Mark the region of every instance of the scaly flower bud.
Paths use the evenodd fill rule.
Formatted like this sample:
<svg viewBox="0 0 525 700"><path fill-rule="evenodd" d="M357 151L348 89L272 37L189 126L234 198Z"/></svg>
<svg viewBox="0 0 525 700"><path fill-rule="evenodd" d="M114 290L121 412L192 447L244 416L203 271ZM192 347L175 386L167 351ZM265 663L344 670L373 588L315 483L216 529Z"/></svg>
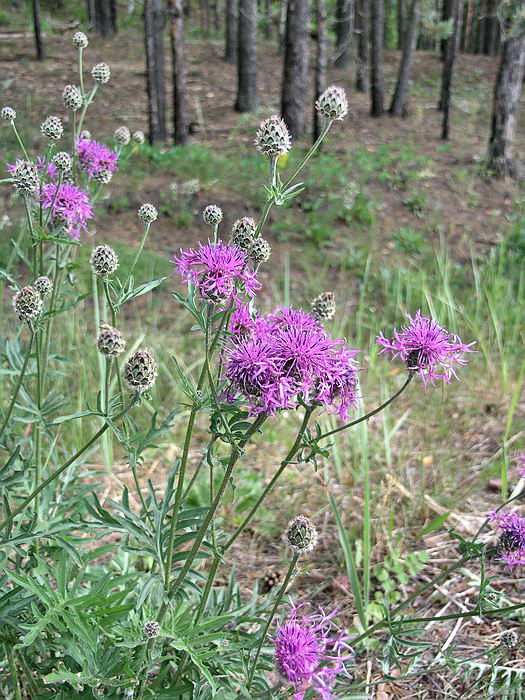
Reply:
<svg viewBox="0 0 525 700"><path fill-rule="evenodd" d="M91 138L91 134L89 130L84 130L80 132L79 139L82 140L90 140Z"/></svg>
<svg viewBox="0 0 525 700"><path fill-rule="evenodd" d="M138 211L138 217L145 223L151 223L157 219L158 215L156 208L152 204L148 203L143 203Z"/></svg>
<svg viewBox="0 0 525 700"><path fill-rule="evenodd" d="M145 136L143 132L140 130L136 130L132 135L132 139L136 144L141 145L143 144L145 140Z"/></svg>
<svg viewBox="0 0 525 700"><path fill-rule="evenodd" d="M254 241L254 236L256 229L256 223L251 217L243 217L236 220L233 226L231 240L232 244L238 247L244 252L248 252Z"/></svg>
<svg viewBox="0 0 525 700"><path fill-rule="evenodd" d="M58 140L62 137L64 129L60 118L54 115L50 115L43 121L40 128L43 135L52 140Z"/></svg>
<svg viewBox="0 0 525 700"><path fill-rule="evenodd" d="M101 323L97 343L98 349L100 353L109 358L116 357L124 351L126 342L122 334L116 329L105 323Z"/></svg>
<svg viewBox="0 0 525 700"><path fill-rule="evenodd" d="M27 161L17 160L15 164L15 167L12 172L12 178L15 189L20 196L25 196L34 193L38 185L38 173L36 167L33 163Z"/></svg>
<svg viewBox="0 0 525 700"><path fill-rule="evenodd" d="M53 284L50 279L46 276L41 276L35 280L33 285L36 290L44 297L48 295L52 292L53 288Z"/></svg>
<svg viewBox="0 0 525 700"><path fill-rule="evenodd" d="M291 520L288 526L286 537L292 549L296 553L301 554L309 552L313 550L317 543L318 535L316 529L311 521L306 516L300 515Z"/></svg>
<svg viewBox="0 0 525 700"><path fill-rule="evenodd" d="M149 389L154 385L157 375L157 365L155 360L151 353L148 349L139 349L128 358L123 370L124 378L130 388L136 391L145 391Z"/></svg>
<svg viewBox="0 0 525 700"><path fill-rule="evenodd" d="M315 104L316 110L329 121L341 120L348 114L348 104L345 92L343 88L336 86L329 86L319 97Z"/></svg>
<svg viewBox="0 0 525 700"><path fill-rule="evenodd" d="M4 120L12 124L15 121L16 117L16 111L12 108L8 106L6 106L1 109L0 113L0 117Z"/></svg>
<svg viewBox="0 0 525 700"><path fill-rule="evenodd" d="M220 223L223 217L223 213L221 209L217 205L211 204L206 206L203 212L202 216L205 223L212 226Z"/></svg>
<svg viewBox="0 0 525 700"><path fill-rule="evenodd" d="M94 274L102 278L109 276L118 268L118 257L115 251L110 246L104 245L98 245L93 251L90 262Z"/></svg>
<svg viewBox="0 0 525 700"><path fill-rule="evenodd" d="M513 630L508 630L503 632L500 638L501 644L508 649L512 649L517 647L519 638L517 633Z"/></svg>
<svg viewBox="0 0 525 700"><path fill-rule="evenodd" d="M255 144L258 151L263 155L273 158L286 154L291 150L291 137L284 120L275 115L261 122L256 134Z"/></svg>
<svg viewBox="0 0 525 700"><path fill-rule="evenodd" d="M110 78L110 71L109 67L106 63L102 62L94 66L91 72L93 79L100 84L104 84L108 82Z"/></svg>
<svg viewBox="0 0 525 700"><path fill-rule="evenodd" d="M63 91L62 96L62 100L64 105L68 110L73 111L77 111L81 107L83 103L83 99L79 89L73 85L66 85Z"/></svg>
<svg viewBox="0 0 525 700"><path fill-rule="evenodd" d="M28 320L37 317L41 312L43 305L43 301L40 292L32 286L28 285L17 292L13 298L13 307L20 320Z"/></svg>
<svg viewBox="0 0 525 700"><path fill-rule="evenodd" d="M121 145L125 146L130 142L131 138L131 134L129 128L126 126L120 126L115 130L114 135L115 140Z"/></svg>
<svg viewBox="0 0 525 700"><path fill-rule="evenodd" d="M248 251L248 254L250 258L254 263L259 264L268 261L270 257L271 253L271 248L269 244L264 238L258 237L254 241Z"/></svg>
<svg viewBox="0 0 525 700"><path fill-rule="evenodd" d="M113 175L113 171L106 167L101 165L93 174L93 179L100 184L108 184L112 179Z"/></svg>
<svg viewBox="0 0 525 700"><path fill-rule="evenodd" d="M89 43L86 35L82 31L77 31L73 36L72 41L74 46L78 48L82 48L83 49L87 47Z"/></svg>
<svg viewBox="0 0 525 700"><path fill-rule="evenodd" d="M156 621L149 621L145 623L143 630L145 637L149 639L155 638L159 635L160 629L160 624Z"/></svg>
<svg viewBox="0 0 525 700"><path fill-rule="evenodd" d="M70 155L66 151L57 152L52 159L53 164L59 172L64 173L69 172L72 168L72 159Z"/></svg>
<svg viewBox="0 0 525 700"><path fill-rule="evenodd" d="M334 317L336 309L336 305L333 292L326 292L321 294L312 301L311 308L311 315L315 318L321 321L324 320L329 320Z"/></svg>

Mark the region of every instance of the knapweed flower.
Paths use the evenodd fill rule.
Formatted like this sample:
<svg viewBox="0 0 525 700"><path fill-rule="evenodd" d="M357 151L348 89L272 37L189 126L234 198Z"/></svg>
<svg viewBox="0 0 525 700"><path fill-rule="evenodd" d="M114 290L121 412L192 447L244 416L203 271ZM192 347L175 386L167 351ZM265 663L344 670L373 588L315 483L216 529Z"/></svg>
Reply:
<svg viewBox="0 0 525 700"><path fill-rule="evenodd" d="M0 111L0 118L5 121L12 124L16 119L16 111L12 108L8 106L4 106Z"/></svg>
<svg viewBox="0 0 525 700"><path fill-rule="evenodd" d="M43 121L40 128L42 133L46 137L51 140L58 140L62 137L64 129L61 119L58 116L50 115Z"/></svg>
<svg viewBox="0 0 525 700"><path fill-rule="evenodd" d="M232 230L231 243L239 248L246 253L252 245L255 239L256 224L252 217L242 217L235 221Z"/></svg>
<svg viewBox="0 0 525 700"><path fill-rule="evenodd" d="M267 240L260 237L257 237L247 251L249 257L254 263L258 265L264 262L268 261L271 255L271 248Z"/></svg>
<svg viewBox="0 0 525 700"><path fill-rule="evenodd" d="M221 208L213 204L209 204L211 205L207 205L203 211L203 221L207 224L212 226L217 225L222 221L223 215Z"/></svg>
<svg viewBox="0 0 525 700"><path fill-rule="evenodd" d="M114 137L118 144L123 145L127 145L131 139L131 135L130 131L128 127L123 125L117 128L114 133Z"/></svg>
<svg viewBox="0 0 525 700"><path fill-rule="evenodd" d="M156 361L150 351L144 348L136 351L129 357L125 364L123 372L125 381L132 390L141 392L149 390L154 384L158 374Z"/></svg>
<svg viewBox="0 0 525 700"><path fill-rule="evenodd" d="M300 554L308 553L314 549L318 540L318 534L316 529L310 519L303 515L298 515L289 522L286 534L286 539L295 553Z"/></svg>
<svg viewBox="0 0 525 700"><path fill-rule="evenodd" d="M336 310L336 304L333 292L325 292L316 297L312 302L311 307L311 315L315 318L321 321L325 320L329 320L334 317Z"/></svg>
<svg viewBox="0 0 525 700"><path fill-rule="evenodd" d="M126 341L120 331L105 323L100 323L100 331L97 340L97 346L100 353L108 358L115 358L125 350Z"/></svg>
<svg viewBox="0 0 525 700"><path fill-rule="evenodd" d="M44 297L50 294L53 290L53 284L50 279L46 276L42 276L37 278L33 284L34 288Z"/></svg>
<svg viewBox="0 0 525 700"><path fill-rule="evenodd" d="M43 185L41 193L41 201L44 209L49 209L53 207L51 212L52 220L56 223L60 222L64 224L70 237L74 240L79 240L81 231L87 231L87 222L93 215L93 210L87 193L74 185L67 183L63 183L59 185L56 183L47 183Z"/></svg>
<svg viewBox="0 0 525 700"><path fill-rule="evenodd" d="M33 286L29 285L16 292L13 298L13 307L20 320L29 320L37 317L41 312L43 305L43 301L40 292Z"/></svg>
<svg viewBox="0 0 525 700"><path fill-rule="evenodd" d="M76 151L80 169L91 177L102 171L107 171L111 173L116 172L119 155L112 151L105 145L94 140L79 138L76 144Z"/></svg>
<svg viewBox="0 0 525 700"><path fill-rule="evenodd" d="M260 124L256 134L255 143L258 152L271 158L276 158L289 152L291 148L291 137L287 127L283 119L278 116L274 115Z"/></svg>
<svg viewBox="0 0 525 700"><path fill-rule="evenodd" d="M100 278L104 278L115 272L119 264L118 257L115 251L109 245L99 245L94 248L91 256L90 263L93 273Z"/></svg>
<svg viewBox="0 0 525 700"><path fill-rule="evenodd" d="M149 224L153 222L158 219L158 214L157 210L153 204L149 203L145 203L140 206L138 212L138 216L141 221L146 224Z"/></svg>
<svg viewBox="0 0 525 700"><path fill-rule="evenodd" d="M503 510L499 511L493 511L489 516L490 521L503 531L497 544L499 560L507 562L510 568L518 566L525 565L525 518L514 512Z"/></svg>
<svg viewBox="0 0 525 700"><path fill-rule="evenodd" d="M174 256L172 261L177 267L179 273L184 282L190 282L198 288L203 299L218 304L222 305L231 300L239 301L239 292L252 297L261 286L257 279L255 272L247 268L248 258L238 247L226 245L219 241L216 243L198 244L198 249L181 250L179 257Z"/></svg>
<svg viewBox="0 0 525 700"><path fill-rule="evenodd" d="M55 154L52 159L52 164L58 172L65 173L69 172L72 168L72 159L70 155L66 151L62 151Z"/></svg>
<svg viewBox="0 0 525 700"><path fill-rule="evenodd" d="M338 627L333 620L338 609L327 615L321 608L307 615L306 608L312 607L307 604L295 605L291 602L291 609L286 619L279 626L274 641L276 666L284 681L292 684L294 688L294 700L302 700L309 689L313 690L323 700L330 700L336 697L333 693L338 680L344 675L350 677L346 666L354 655L349 644L351 637Z"/></svg>
<svg viewBox="0 0 525 700"><path fill-rule="evenodd" d="M78 48L82 48L83 49L87 47L89 42L87 37L82 31L77 31L73 36L72 41L74 46Z"/></svg>
<svg viewBox="0 0 525 700"><path fill-rule="evenodd" d="M344 89L338 86L329 86L319 97L315 104L316 110L325 118L330 121L341 120L348 114L348 103Z"/></svg>
<svg viewBox="0 0 525 700"><path fill-rule="evenodd" d="M102 62L95 65L92 69L91 73L93 78L96 83L104 84L108 82L110 78L110 71L109 67L106 63Z"/></svg>
<svg viewBox="0 0 525 700"><path fill-rule="evenodd" d="M158 636L160 631L160 624L156 621L149 621L145 623L143 630L145 638L151 639Z"/></svg>
<svg viewBox="0 0 525 700"><path fill-rule="evenodd" d="M143 144L145 140L145 136L143 132L140 130L138 130L132 133L132 139L137 145L141 145Z"/></svg>
<svg viewBox="0 0 525 700"><path fill-rule="evenodd" d="M231 316L229 327L228 329L234 339L241 340L246 340L252 335L256 326L256 323L252 317L248 304L238 304Z"/></svg>
<svg viewBox="0 0 525 700"><path fill-rule="evenodd" d="M51 162L46 163L44 157L38 156L35 164L18 159L13 163L7 163L7 171L13 175L17 169L19 165L24 163L28 164L19 172L25 171L29 172L32 165L36 169L36 173L40 176L47 177L51 179L56 179L58 175L57 167Z"/></svg>
<svg viewBox="0 0 525 700"><path fill-rule="evenodd" d="M429 384L435 385L435 380L442 380L449 383L452 377L458 378L455 369L455 365L466 365L468 360L464 357L465 353L472 352L471 346L475 343L463 344L460 338L436 323L428 316L423 317L419 310L413 318L407 314L409 322L406 326L402 326L401 331L394 330L394 338L387 338L381 333L377 338L377 344L383 347L378 354L389 353L393 359L398 357L403 360L410 371L418 374L422 380L425 387Z"/></svg>
<svg viewBox="0 0 525 700"><path fill-rule="evenodd" d="M94 181L100 184L109 184L111 181L113 176L113 172L108 168L106 166L102 166L94 173L93 178Z"/></svg>
<svg viewBox="0 0 525 700"><path fill-rule="evenodd" d="M12 181L17 194L23 197L34 194L38 186L38 171L36 166L34 163L17 159L14 164L7 164L7 170L12 176Z"/></svg>
<svg viewBox="0 0 525 700"><path fill-rule="evenodd" d="M64 105L68 110L73 111L77 111L81 107L83 103L83 99L80 91L77 86L71 85L66 85L63 91L62 96L62 100Z"/></svg>
<svg viewBox="0 0 525 700"><path fill-rule="evenodd" d="M517 647L519 639L517 632L513 630L505 630L500 637L500 641L503 646L508 649L513 649Z"/></svg>

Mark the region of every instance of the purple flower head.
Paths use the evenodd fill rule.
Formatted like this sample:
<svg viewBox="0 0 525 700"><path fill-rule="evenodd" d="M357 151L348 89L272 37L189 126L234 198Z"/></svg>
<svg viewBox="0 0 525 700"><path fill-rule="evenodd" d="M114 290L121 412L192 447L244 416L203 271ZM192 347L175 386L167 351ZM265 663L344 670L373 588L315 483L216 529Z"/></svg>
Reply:
<svg viewBox="0 0 525 700"><path fill-rule="evenodd" d="M61 221L67 226L70 237L75 240L79 240L81 230L87 231L87 220L93 217L93 211L87 193L75 186L67 183L62 183L57 191L58 183L49 183L43 185L41 195L41 201L44 209L50 209L52 205L52 218Z"/></svg>
<svg viewBox="0 0 525 700"><path fill-rule="evenodd" d="M277 634L274 639L276 664L281 676L294 686L294 700L302 700L309 687L316 691L317 696L325 700L336 698L333 694L338 678L342 675L350 676L345 664L354 656L348 643L351 638L332 621L338 609L327 615L320 607L316 613L306 614L302 609L309 604L295 605L291 602L291 609L285 621L278 626Z"/></svg>
<svg viewBox="0 0 525 700"><path fill-rule="evenodd" d="M290 307L281 307L266 316L266 321L275 328L284 329L291 329L309 331L317 331L324 332L323 328L317 319L301 310L297 310Z"/></svg>
<svg viewBox="0 0 525 700"><path fill-rule="evenodd" d="M520 477L525 479L525 453L522 453L516 457L516 465L518 474Z"/></svg>
<svg viewBox="0 0 525 700"><path fill-rule="evenodd" d="M234 339L241 340L248 339L253 333L255 328L256 322L252 317L248 304L239 304L234 311L230 320L229 330L233 335Z"/></svg>
<svg viewBox="0 0 525 700"><path fill-rule="evenodd" d="M78 138L76 145L76 151L80 169L91 177L93 177L101 172L107 172L112 173L116 171L119 155L111 150L103 144L93 140L82 138Z"/></svg>
<svg viewBox="0 0 525 700"><path fill-rule="evenodd" d="M518 566L525 565L525 518L514 512L502 510L500 511L493 511L489 516L490 520L498 526L502 531L497 547L499 554L499 560L507 562L510 568Z"/></svg>
<svg viewBox="0 0 525 700"><path fill-rule="evenodd" d="M209 243L204 245L200 243L198 249L181 250L180 257L173 256L172 261L177 267L179 273L185 282L190 282L198 288L203 299L222 305L232 300L239 304L239 290L253 297L260 286L255 272L247 268L248 258L239 248L224 244L219 240L216 244Z"/></svg>
<svg viewBox="0 0 525 700"><path fill-rule="evenodd" d="M471 347L474 343L464 344L458 336L450 333L444 328L435 323L429 316L423 317L419 310L413 318L408 313L409 324L402 327L400 332L395 329L393 338L387 338L381 333L377 338L377 344L383 347L378 354L389 353L393 359L399 357L404 361L410 371L417 373L422 380L425 387L430 383L435 386L435 380L442 380L449 383L453 376L458 378L455 371L455 365L467 365L467 359L463 357L465 353L472 352Z"/></svg>
<svg viewBox="0 0 525 700"><path fill-rule="evenodd" d="M47 177L51 179L55 179L59 176L56 167L52 162L48 162L45 167L45 173L44 177ZM38 156L35 164L37 172L40 176L44 168L45 160L42 156ZM7 163L7 170L11 175L16 169L18 164L22 162L19 158L13 163Z"/></svg>

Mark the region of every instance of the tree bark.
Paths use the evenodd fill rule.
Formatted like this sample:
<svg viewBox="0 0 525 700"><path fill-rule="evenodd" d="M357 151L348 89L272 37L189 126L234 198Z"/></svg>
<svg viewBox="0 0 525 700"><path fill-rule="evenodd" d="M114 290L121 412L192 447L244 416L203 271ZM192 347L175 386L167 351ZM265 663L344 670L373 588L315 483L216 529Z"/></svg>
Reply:
<svg viewBox="0 0 525 700"><path fill-rule="evenodd" d="M378 117L384 115L384 87L383 64L383 23L384 5L383 0L373 0L372 5L372 30L371 83L371 116Z"/></svg>
<svg viewBox="0 0 525 700"><path fill-rule="evenodd" d="M145 0L144 5L145 46L148 106L149 132L149 140L151 144L166 141L166 98L164 68L164 48L163 44L164 6L163 0Z"/></svg>
<svg viewBox="0 0 525 700"><path fill-rule="evenodd" d="M497 46L499 31L499 21L496 14L497 6L496 0L490 0L488 7L488 25L486 47L486 51L487 55L495 55L497 52Z"/></svg>
<svg viewBox="0 0 525 700"><path fill-rule="evenodd" d="M317 99L327 86L326 69L327 71L327 46L328 44L326 22L327 18L325 0L317 0L316 9L317 41L317 48L315 70L315 98ZM314 125L313 134L313 142L315 142L320 135L322 127L321 118L314 105L313 121Z"/></svg>
<svg viewBox="0 0 525 700"><path fill-rule="evenodd" d="M278 50L280 54L284 51L286 24L287 8L288 0L280 0L279 18L278 25Z"/></svg>
<svg viewBox="0 0 525 700"><path fill-rule="evenodd" d="M454 0L443 0L442 11L441 18L444 23L453 17L453 4ZM449 39L442 39L440 43L440 48L441 60L444 62L446 59L448 47L448 43Z"/></svg>
<svg viewBox="0 0 525 700"><path fill-rule="evenodd" d="M356 71L356 90L360 92L367 93L369 89L369 80L368 76L369 66L369 45L370 23L370 0L359 0L358 9L356 16L356 24L358 32L358 47Z"/></svg>
<svg viewBox="0 0 525 700"><path fill-rule="evenodd" d="M335 26L336 38L336 57L334 63L335 67L341 69L346 69L350 66L351 48L351 42L353 19L353 0L337 0L336 11L336 22Z"/></svg>
<svg viewBox="0 0 525 700"><path fill-rule="evenodd" d="M306 128L308 88L309 46L309 28L310 0L289 0L288 5L286 28L284 66L281 106L282 117L287 125L292 137L296 139L302 136Z"/></svg>
<svg viewBox="0 0 525 700"><path fill-rule="evenodd" d="M238 39L238 55L237 59L238 75L238 82L237 97L234 109L240 112L247 112L255 110L258 106L257 85L257 0L239 0Z"/></svg>
<svg viewBox="0 0 525 700"><path fill-rule="evenodd" d="M438 108L443 111L442 131L441 138L448 141L450 128L450 120L451 90L456 56L459 46L460 39L463 8L463 0L453 0L452 8L453 28L453 32L447 43L447 52L444 65L443 64L441 93Z"/></svg>
<svg viewBox="0 0 525 700"><path fill-rule="evenodd" d="M40 0L32 0L32 7L34 30L35 41L36 57L37 60L41 61L45 59L45 53L42 35L41 27L40 4Z"/></svg>
<svg viewBox="0 0 525 700"><path fill-rule="evenodd" d="M225 45L224 61L231 63L235 63L237 59L238 28L237 0L226 0L226 22Z"/></svg>
<svg viewBox="0 0 525 700"><path fill-rule="evenodd" d="M397 0L397 22L398 44L398 49L402 49L402 44L404 32L404 9L403 0Z"/></svg>
<svg viewBox="0 0 525 700"><path fill-rule="evenodd" d="M397 83L390 107L389 112L392 116L401 117L407 117L408 89L418 35L419 9L420 0L412 0L405 37L403 39L403 48Z"/></svg>
<svg viewBox="0 0 525 700"><path fill-rule="evenodd" d="M175 145L184 145L187 141L188 133L186 82L186 75L184 51L184 25L182 0L168 0L168 10L170 22L170 40L172 59L173 87L173 125L174 129L173 136Z"/></svg>
<svg viewBox="0 0 525 700"><path fill-rule="evenodd" d="M264 0L264 36L265 40L271 40L272 32L272 13L271 0Z"/></svg>
<svg viewBox="0 0 525 700"><path fill-rule="evenodd" d="M117 30L116 21L117 13L115 0L94 0L94 11L92 21L93 30L105 38L113 38Z"/></svg>
<svg viewBox="0 0 525 700"><path fill-rule="evenodd" d="M487 161L487 168L495 177L514 176L518 173L514 159L514 147L516 124L516 114L523 80L525 61L525 36L522 32L518 33L508 32L502 46L502 54L494 91L492 125L488 148Z"/></svg>

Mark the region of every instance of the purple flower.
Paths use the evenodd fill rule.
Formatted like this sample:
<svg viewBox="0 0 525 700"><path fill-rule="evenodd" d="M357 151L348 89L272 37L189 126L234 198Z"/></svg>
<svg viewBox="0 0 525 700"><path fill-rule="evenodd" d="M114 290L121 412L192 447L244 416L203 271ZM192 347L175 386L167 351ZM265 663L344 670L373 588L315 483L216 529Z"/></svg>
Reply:
<svg viewBox="0 0 525 700"><path fill-rule="evenodd" d="M248 258L239 248L224 244L219 240L216 244L209 243L205 245L199 243L198 249L181 250L180 257L173 256L172 261L177 267L179 273L185 282L190 282L199 288L202 297L206 300L222 305L229 301L233 300L239 303L239 290L253 297L261 285L257 280L255 272L247 268Z"/></svg>
<svg viewBox="0 0 525 700"><path fill-rule="evenodd" d="M79 138L76 144L76 151L80 169L91 177L93 177L101 172L107 172L112 173L116 171L119 155L111 150L103 144L89 139Z"/></svg>
<svg viewBox="0 0 525 700"><path fill-rule="evenodd" d="M497 547L499 554L499 560L507 562L510 568L517 566L525 565L525 518L514 512L502 510L500 511L494 511L488 516L490 520L498 526L502 531Z"/></svg>
<svg viewBox="0 0 525 700"><path fill-rule="evenodd" d="M53 205L52 214L52 218L61 221L67 226L70 237L75 240L79 240L81 230L87 231L87 220L93 217L93 211L87 193L75 186L67 183L61 184L57 192L58 183L50 183L42 185L41 200L44 209L50 209Z"/></svg>
<svg viewBox="0 0 525 700"><path fill-rule="evenodd" d="M56 167L52 162L48 162L45 169L45 176L51 179L55 179L59 176ZM45 160L42 156L38 156L35 164L37 172L40 174L44 168ZM11 174L15 171L18 164L23 161L17 159L14 164L7 163L7 171Z"/></svg>
<svg viewBox="0 0 525 700"><path fill-rule="evenodd" d="M234 339L240 340L244 340L251 337L256 326L256 322L252 317L248 304L239 304L232 314L228 330L233 334Z"/></svg>
<svg viewBox="0 0 525 700"><path fill-rule="evenodd" d="M425 387L430 383L435 386L435 380L444 380L448 384L453 376L457 378L454 365L467 365L467 360L463 354L474 351L470 349L474 343L464 345L458 336L450 333L444 328L435 323L429 316L423 317L418 310L414 318L407 314L409 324L402 327L400 333L395 329L393 338L387 338L381 333L377 338L377 344L383 347L378 354L390 353L393 359L399 357L404 361L410 371L416 372L422 380Z"/></svg>
<svg viewBox="0 0 525 700"><path fill-rule="evenodd" d="M294 686L294 700L302 700L309 687L316 691L317 696L325 700L331 700L338 678L342 675L350 676L345 665L353 656L352 650L348 643L351 637L343 632L333 621L337 609L328 615L320 608L318 613L306 614L301 609L309 604L295 605L291 603L291 610L283 624L279 624L277 634L273 640L277 667L283 678Z"/></svg>

